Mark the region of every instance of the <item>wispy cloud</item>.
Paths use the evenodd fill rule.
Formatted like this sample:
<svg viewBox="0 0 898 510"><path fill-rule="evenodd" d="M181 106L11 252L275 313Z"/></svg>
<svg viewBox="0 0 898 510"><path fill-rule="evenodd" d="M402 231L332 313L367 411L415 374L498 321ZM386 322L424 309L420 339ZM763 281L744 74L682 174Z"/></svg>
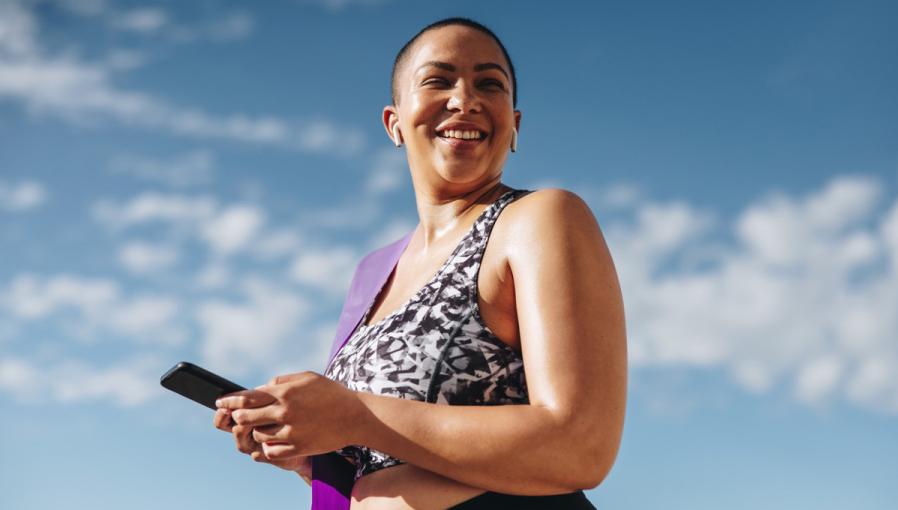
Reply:
<svg viewBox="0 0 898 510"><path fill-rule="evenodd" d="M0 179L0 210L4 210L13 212L17 212L30 210L40 206L46 201L47 194L43 185L35 181L25 181L14 184L10 184Z"/></svg>
<svg viewBox="0 0 898 510"><path fill-rule="evenodd" d="M126 269L135 274L144 274L151 273L169 268L178 260L179 256L178 250L172 246L167 246L140 241L132 241L122 246L119 250L119 261Z"/></svg>
<svg viewBox="0 0 898 510"><path fill-rule="evenodd" d="M321 249L306 247L294 258L289 270L289 274L294 281L310 286L317 290L326 292L332 295L341 295L345 293L354 272L355 265L360 257L351 249L347 247L333 247Z"/></svg>
<svg viewBox="0 0 898 510"><path fill-rule="evenodd" d="M113 3L102 0L58 0L58 4L70 13L83 17L101 20L109 29L156 37L180 43L204 40L219 41L227 41L246 38L251 35L254 28L254 18L246 11L235 11L220 13L215 17L192 23L183 23L174 19L166 8L158 5L123 9Z"/></svg>
<svg viewBox="0 0 898 510"><path fill-rule="evenodd" d="M144 192L123 203L106 200L99 201L92 208L93 217L102 224L114 230L121 230L143 224L162 222L183 233L193 235L202 242L217 256L228 256L250 248L253 241L262 234L266 219L266 213L262 208L251 204L235 204L219 206L215 199L204 195L195 196ZM144 250L140 256L135 255L132 260L139 258L146 259ZM266 250L264 245L256 250ZM268 243L273 241L269 238L265 238ZM271 250L277 247L266 246Z"/></svg>
<svg viewBox="0 0 898 510"><path fill-rule="evenodd" d="M246 248L259 232L265 222L265 214L260 208L249 205L234 205L223 210L207 221L201 230L201 236L215 252L224 255L230 254Z"/></svg>
<svg viewBox="0 0 898 510"><path fill-rule="evenodd" d="M164 366L151 357L136 358L108 367L96 367L82 361L74 360L46 366L39 366L28 360L18 357L4 357L0 362L0 390L10 394L19 399L33 403L53 402L72 403L87 401L100 401L125 406L135 406L146 402L160 393L158 389L158 378Z"/></svg>
<svg viewBox="0 0 898 510"><path fill-rule="evenodd" d="M198 107L174 105L149 93L121 88L115 84L114 76L136 62L133 54L123 63L121 58L88 63L70 55L49 56L40 43L36 17L21 2L10 1L3 4L0 20L0 98L20 102L34 115L53 116L80 126L93 126L114 122L124 126L151 129L174 135L199 138L232 140L249 143L273 145L302 151L330 153L341 156L359 151L364 145L364 138L360 131L335 124L327 119L314 119L304 122L296 122L274 116L252 116L238 113L227 115L211 114ZM131 26L148 30L167 24L167 17L154 9L141 9L128 18ZM248 23L238 16L225 25L214 29L223 34L237 32Z"/></svg>
<svg viewBox="0 0 898 510"><path fill-rule="evenodd" d="M406 155L404 151L398 151L394 148L383 148L376 152L373 158L374 164L369 172L369 176L365 186L366 193L373 195L379 195L391 192L401 188L404 183L408 182L410 187L410 178L407 165Z"/></svg>
<svg viewBox="0 0 898 510"><path fill-rule="evenodd" d="M131 31L145 34L159 32L170 22L167 12L163 9L156 7L144 7L118 13L109 16L110 22L110 26L117 29L127 31Z"/></svg>
<svg viewBox="0 0 898 510"><path fill-rule="evenodd" d="M196 319L203 332L201 350L204 362L207 366L219 368L227 373L244 374L255 368L265 367L276 361L285 349L288 339L300 340L300 323L309 313L310 305L297 294L258 279L246 279L242 285L245 299L237 302L217 299L208 300L197 308Z"/></svg>
<svg viewBox="0 0 898 510"><path fill-rule="evenodd" d="M113 173L129 175L143 180L165 184L174 187L186 187L211 183L214 175L215 157L212 151L204 149L190 151L164 160L130 155L117 156L110 162L110 168Z"/></svg>
<svg viewBox="0 0 898 510"><path fill-rule="evenodd" d="M159 295L126 296L117 281L107 278L90 278L68 274L46 276L24 273L14 277L6 288L0 287L0 317L5 316L6 320L32 322L56 319L62 325L63 333L92 343L102 333L110 334L139 343L149 341L172 345L182 343L186 338L186 333L181 324L178 300L172 297Z"/></svg>
<svg viewBox="0 0 898 510"><path fill-rule="evenodd" d="M338 11L355 6L361 6L374 7L388 3L390 0L297 0L297 2L301 4L318 5L322 6L329 10Z"/></svg>
<svg viewBox="0 0 898 510"><path fill-rule="evenodd" d="M97 221L109 227L119 229L150 222L167 222L192 227L214 217L218 207L217 201L213 198L203 195L194 196L145 192L124 203L108 200L101 200L93 205L92 214Z"/></svg>
<svg viewBox="0 0 898 510"><path fill-rule="evenodd" d="M810 405L821 405L839 398L882 411L898 414L898 380L884 375L898 373L898 271L898 200L883 207L879 181L863 176L834 177L824 188L800 197L776 193L746 207L731 226L732 243L723 243L715 216L684 203L655 203L643 199L632 203L628 220L612 222L604 227L620 273L627 310L631 360L638 366L726 368L734 380L751 392L768 392L784 383L795 398Z"/></svg>

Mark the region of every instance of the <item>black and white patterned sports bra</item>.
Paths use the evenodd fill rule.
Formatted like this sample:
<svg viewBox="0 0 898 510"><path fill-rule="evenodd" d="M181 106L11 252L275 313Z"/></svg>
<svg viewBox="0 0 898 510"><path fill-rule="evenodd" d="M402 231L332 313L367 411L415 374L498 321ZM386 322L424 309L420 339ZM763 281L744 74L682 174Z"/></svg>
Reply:
<svg viewBox="0 0 898 510"><path fill-rule="evenodd" d="M492 228L504 206L531 191L514 189L507 192L483 211L432 279L398 309L375 324L365 325L374 303L369 306L358 327L328 366L324 376L341 383L352 390L447 405L496 405L529 403L523 360L520 354L498 338L485 324L480 314L477 291L477 280L484 251ZM350 445L336 451L356 466L355 479L381 469L405 463L399 459L360 445Z"/></svg>

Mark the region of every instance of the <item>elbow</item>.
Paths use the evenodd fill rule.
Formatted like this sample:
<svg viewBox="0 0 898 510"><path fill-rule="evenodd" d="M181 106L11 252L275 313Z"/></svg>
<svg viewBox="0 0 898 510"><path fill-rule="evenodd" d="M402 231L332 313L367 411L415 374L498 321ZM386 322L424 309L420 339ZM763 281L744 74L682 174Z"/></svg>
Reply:
<svg viewBox="0 0 898 510"><path fill-rule="evenodd" d="M607 477L610 472L614 462L614 453L601 456L591 456L582 463L582 468L578 470L578 476L574 481L571 491L584 490L590 490L599 486Z"/></svg>
<svg viewBox="0 0 898 510"><path fill-rule="evenodd" d="M611 469L610 465L607 466L599 463L593 463L593 465L584 470L584 476L578 485L577 490L590 490L596 488L605 480Z"/></svg>
<svg viewBox="0 0 898 510"><path fill-rule="evenodd" d="M561 428L567 432L559 435L559 440L565 444L557 451L563 451L564 475L561 482L566 492L594 489L600 485L609 475L616 460L621 440L622 427L597 426L595 421L582 416L576 417L569 414L565 424Z"/></svg>
<svg viewBox="0 0 898 510"><path fill-rule="evenodd" d="M573 481L575 482L573 490L589 490L598 487L609 475L617 457L620 442L610 437L592 433L573 443L575 450L570 458L580 460L577 471L578 475Z"/></svg>

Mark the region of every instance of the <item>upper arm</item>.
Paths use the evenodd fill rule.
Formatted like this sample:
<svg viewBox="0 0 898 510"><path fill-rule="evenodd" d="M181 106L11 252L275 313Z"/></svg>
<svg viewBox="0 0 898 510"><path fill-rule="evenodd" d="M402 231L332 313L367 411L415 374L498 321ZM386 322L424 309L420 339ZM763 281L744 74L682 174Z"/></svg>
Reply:
<svg viewBox="0 0 898 510"><path fill-rule="evenodd" d="M576 440L581 440L612 462L617 450L622 432L626 395L626 339L622 298L614 265L600 229L587 204L574 193L557 189L546 189L523 198L511 226L508 260L514 279L516 307L530 403L550 409L566 424L570 424Z"/></svg>

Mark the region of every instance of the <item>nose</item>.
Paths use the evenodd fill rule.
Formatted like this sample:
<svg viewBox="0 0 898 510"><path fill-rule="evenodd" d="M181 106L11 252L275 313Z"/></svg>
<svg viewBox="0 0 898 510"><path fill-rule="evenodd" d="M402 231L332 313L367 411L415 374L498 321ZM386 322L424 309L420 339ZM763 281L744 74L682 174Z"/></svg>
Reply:
<svg viewBox="0 0 898 510"><path fill-rule="evenodd" d="M463 113L474 112L480 112L481 108L480 99L475 92L472 92L464 80L459 80L458 85L452 89L447 105L447 109L459 111Z"/></svg>

